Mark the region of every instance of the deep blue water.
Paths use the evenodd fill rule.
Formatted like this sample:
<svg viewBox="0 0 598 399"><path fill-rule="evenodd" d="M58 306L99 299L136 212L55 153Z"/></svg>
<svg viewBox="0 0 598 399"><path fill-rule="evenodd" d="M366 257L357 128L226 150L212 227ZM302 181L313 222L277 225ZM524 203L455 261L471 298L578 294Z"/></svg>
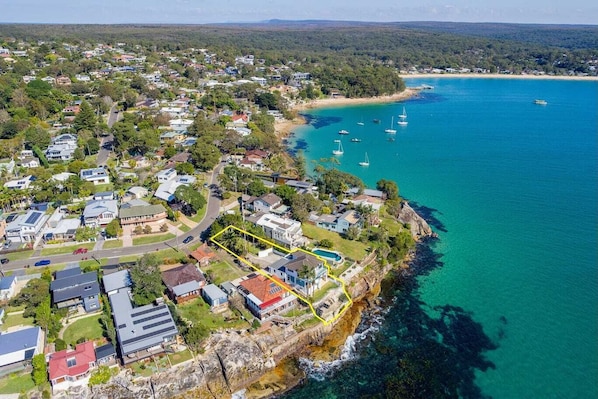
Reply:
<svg viewBox="0 0 598 399"><path fill-rule="evenodd" d="M522 398L598 398L598 82L500 79L428 79L407 81L408 85L431 84L435 88L402 103L310 110L310 124L297 129L290 142L292 150L302 149L309 162L331 157L335 139L343 139L344 152L337 167L361 177L371 188L381 178L396 180L401 194L431 219L440 240L422 249L420 261L413 268L420 274L389 289L395 298L378 332L358 347L358 360L347 362L341 369L323 381L309 380L284 398L354 398L388 394L404 389L415 397L449 397L453 391L462 397ZM384 131L394 115L396 134L392 142ZM405 105L409 126L397 126L396 120ZM369 155L370 167L360 167L366 151ZM548 106L533 105L535 98L546 99ZM338 136L339 129L349 129L350 136ZM354 136L363 139L358 144L348 141Z"/></svg>

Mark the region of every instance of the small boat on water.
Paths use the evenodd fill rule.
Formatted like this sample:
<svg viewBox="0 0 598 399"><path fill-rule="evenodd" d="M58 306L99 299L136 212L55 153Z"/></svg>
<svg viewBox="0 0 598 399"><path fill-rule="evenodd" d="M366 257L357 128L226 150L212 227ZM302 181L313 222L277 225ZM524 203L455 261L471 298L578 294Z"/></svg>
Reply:
<svg viewBox="0 0 598 399"><path fill-rule="evenodd" d="M422 83L421 88L426 90L430 90L434 89L434 86L432 86L427 84L423 84Z"/></svg>
<svg viewBox="0 0 598 399"><path fill-rule="evenodd" d="M547 105L547 101L542 99L535 99L534 102L534 104L539 105Z"/></svg>
<svg viewBox="0 0 598 399"><path fill-rule="evenodd" d="M362 126L364 126L363 117L360 122L357 122L357 125Z"/></svg>
<svg viewBox="0 0 598 399"><path fill-rule="evenodd" d="M361 142L362 140L358 138L353 138L349 141L354 142Z"/></svg>
<svg viewBox="0 0 598 399"><path fill-rule="evenodd" d="M338 148L332 151L333 155L342 155L344 152L342 145L342 144L341 140L336 140L334 141L338 143Z"/></svg>
<svg viewBox="0 0 598 399"><path fill-rule="evenodd" d="M385 133L394 134L396 133L396 130L392 128L394 121L394 115L391 120L391 124L389 128L385 129Z"/></svg>
<svg viewBox="0 0 598 399"><path fill-rule="evenodd" d="M373 119L373 123L379 124L381 121L378 119Z"/></svg>
<svg viewBox="0 0 598 399"><path fill-rule="evenodd" d="M342 130L339 130L338 134L343 135L347 135L350 133L346 130L344 129L340 129Z"/></svg>
<svg viewBox="0 0 598 399"><path fill-rule="evenodd" d="M407 116L405 107L403 107L403 111L402 114L399 115L399 118L398 125L402 126L406 126L408 123L406 120Z"/></svg>
<svg viewBox="0 0 598 399"><path fill-rule="evenodd" d="M364 161L360 162L359 163L360 166L369 166L370 164L369 159L367 153L367 152L365 153L365 157Z"/></svg>

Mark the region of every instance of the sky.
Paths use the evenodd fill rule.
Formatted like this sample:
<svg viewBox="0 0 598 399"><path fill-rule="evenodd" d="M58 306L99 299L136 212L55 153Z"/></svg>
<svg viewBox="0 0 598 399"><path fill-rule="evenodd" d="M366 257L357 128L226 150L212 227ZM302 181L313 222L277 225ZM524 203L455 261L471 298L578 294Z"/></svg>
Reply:
<svg viewBox="0 0 598 399"><path fill-rule="evenodd" d="M558 24L598 24L598 1L592 0L381 0L179 0L0 0L0 23L55 23L108 24L139 23L196 24L236 22L257 22L271 19L298 20L312 19L379 22L420 21L485 22L537 23Z"/></svg>

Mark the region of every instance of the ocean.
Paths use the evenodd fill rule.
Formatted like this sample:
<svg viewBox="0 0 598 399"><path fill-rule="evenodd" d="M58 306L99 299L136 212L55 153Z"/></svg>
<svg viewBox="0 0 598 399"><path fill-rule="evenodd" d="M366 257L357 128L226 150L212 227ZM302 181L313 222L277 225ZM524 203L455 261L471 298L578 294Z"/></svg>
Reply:
<svg viewBox="0 0 598 399"><path fill-rule="evenodd" d="M282 397L293 398L453 397L476 398L598 398L598 81L433 78L406 80L408 87L425 83L435 87L401 103L328 108L307 111L308 124L297 128L289 141L289 151L302 150L311 169L315 163L335 156L341 163L333 166L361 177L370 188L381 178L396 180L402 196L427 217L440 239L423 244L413 268L415 276L397 281L386 288L382 306L367 314L358 334L351 339L350 355L325 374L306 363L312 374L305 383ZM408 126L398 126L396 122L405 106ZM338 156L331 155L340 138L345 152ZM393 136L384 132L392 123L397 132ZM370 167L358 165L368 153ZM534 105L534 99L546 99L547 105ZM338 135L340 129L349 130L349 135Z"/></svg>

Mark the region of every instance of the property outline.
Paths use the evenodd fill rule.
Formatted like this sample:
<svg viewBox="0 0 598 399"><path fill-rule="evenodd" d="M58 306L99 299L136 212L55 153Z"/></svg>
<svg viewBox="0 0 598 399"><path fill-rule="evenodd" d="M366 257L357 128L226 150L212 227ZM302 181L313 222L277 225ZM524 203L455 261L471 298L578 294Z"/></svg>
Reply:
<svg viewBox="0 0 598 399"><path fill-rule="evenodd" d="M347 290L344 281L338 278L331 273L331 268L326 259L312 252L299 248L290 250L264 238L255 235L243 229L241 229L233 225L229 225L217 233L211 236L210 240L237 259L250 267L255 271L268 279L297 298L304 303L308 305L315 317L325 325L329 325L338 319L353 303L352 299ZM240 233L250 236L280 250L285 253L290 254L297 252L303 252L313 256L322 261L327 270L327 276L340 284L343 292L348 301L338 312L334 317L329 320L324 319L318 315L311 301L301 295L275 279L268 273L262 269L254 265L248 260L236 254L216 240L216 239L230 229L233 229Z"/></svg>

